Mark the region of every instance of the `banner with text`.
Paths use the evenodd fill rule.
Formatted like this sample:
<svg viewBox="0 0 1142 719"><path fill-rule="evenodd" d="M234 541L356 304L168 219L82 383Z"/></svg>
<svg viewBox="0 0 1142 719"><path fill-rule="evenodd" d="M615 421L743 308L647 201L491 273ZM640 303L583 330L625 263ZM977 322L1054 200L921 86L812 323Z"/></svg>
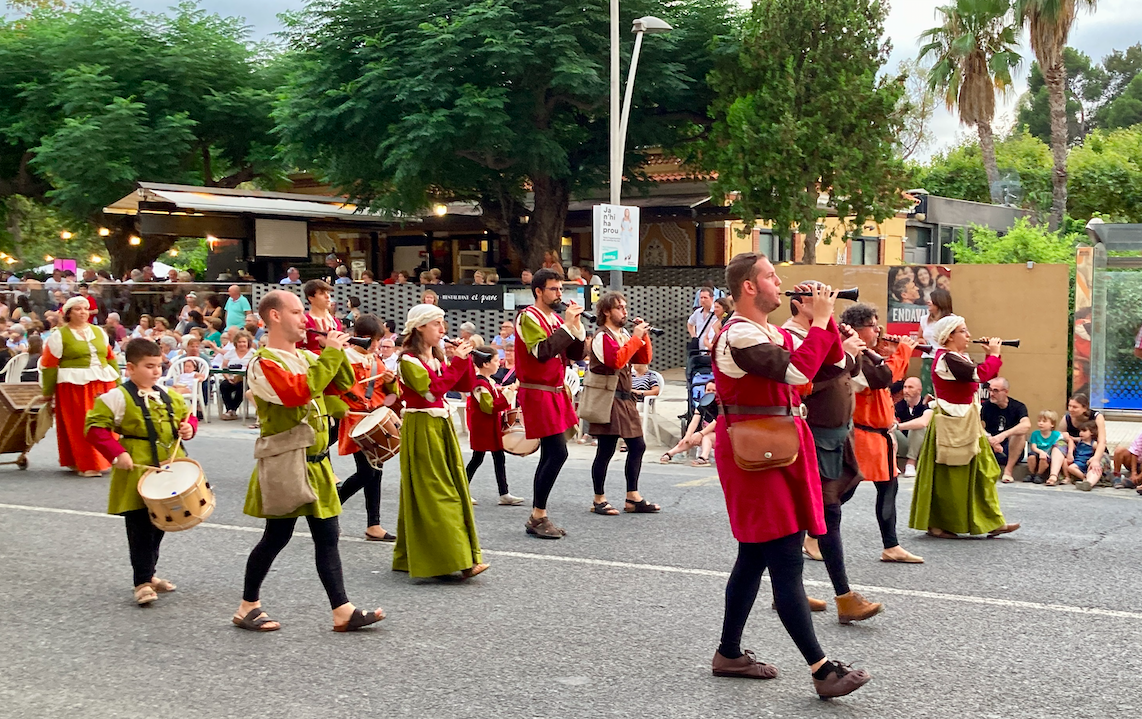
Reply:
<svg viewBox="0 0 1142 719"><path fill-rule="evenodd" d="M937 289L951 290L951 271L949 267L933 265L891 266L888 271L888 317L884 318L886 322L886 333L896 335L910 335L924 342L920 332L920 323L928 314L928 303L931 293Z"/></svg>
<svg viewBox="0 0 1142 719"><path fill-rule="evenodd" d="M640 208L633 206L601 204L593 206L594 263L596 271L618 270L627 271L637 271L639 260L640 220Z"/></svg>
<svg viewBox="0 0 1142 719"><path fill-rule="evenodd" d="M504 297L504 287L497 285L437 285L429 287L438 294L438 305L444 310L500 310L505 308Z"/></svg>

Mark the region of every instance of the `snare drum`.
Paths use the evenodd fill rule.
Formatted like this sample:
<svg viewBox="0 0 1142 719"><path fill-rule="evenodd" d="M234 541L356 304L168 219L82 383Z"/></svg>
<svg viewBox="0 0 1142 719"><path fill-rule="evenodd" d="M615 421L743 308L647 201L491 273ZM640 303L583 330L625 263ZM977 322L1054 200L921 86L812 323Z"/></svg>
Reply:
<svg viewBox="0 0 1142 719"><path fill-rule="evenodd" d="M528 439L524 429L522 412L521 408L514 408L503 412L503 426L502 438L505 451L516 456L527 456L535 452L539 447L540 439Z"/></svg>
<svg viewBox="0 0 1142 719"><path fill-rule="evenodd" d="M182 531L196 526L210 517L215 507L214 494L200 464L191 458L175 458L161 470L149 469L140 478L137 489L146 506L153 524L166 532Z"/></svg>
<svg viewBox="0 0 1142 719"><path fill-rule="evenodd" d="M350 438L359 445L372 466L379 469L384 462L396 456L400 449L400 432L401 422L398 415L387 407L380 407L362 418L354 427L350 433Z"/></svg>

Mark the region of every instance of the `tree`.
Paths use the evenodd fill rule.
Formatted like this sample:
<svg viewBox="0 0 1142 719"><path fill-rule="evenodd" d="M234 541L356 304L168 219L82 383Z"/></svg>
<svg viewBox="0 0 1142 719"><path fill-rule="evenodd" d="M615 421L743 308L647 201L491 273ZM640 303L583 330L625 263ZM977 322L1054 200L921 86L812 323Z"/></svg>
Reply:
<svg viewBox="0 0 1142 719"><path fill-rule="evenodd" d="M989 202L989 186L979 143L968 143L934 155L925 166L912 166L913 185L926 189L934 195L980 202ZM1017 204L1042 214L1049 210L1051 197L1051 173L1052 161L1049 147L1041 140L1021 130L995 144L996 161L1001 176L1019 182L1022 198Z"/></svg>
<svg viewBox="0 0 1142 719"><path fill-rule="evenodd" d="M1103 59L1102 66L1107 78L1106 93L1102 104L1096 114L1097 127L1105 128L1111 128L1110 120L1107 116L1115 104L1117 99L1125 94L1129 85L1142 73L1142 43L1137 43L1123 51L1115 50ZM1136 93L1134 99L1139 99Z"/></svg>
<svg viewBox="0 0 1142 719"><path fill-rule="evenodd" d="M274 177L280 169L275 160L270 113L277 70L264 53L247 42L248 32L240 20L208 14L193 3L182 3L167 16L138 12L125 3L97 0L61 10L50 3L0 27L0 137L0 200L16 194L48 201L77 220L99 222L102 207L131 192L139 179L232 187L245 180ZM169 248L172 238L131 245L128 240L135 231L129 224L113 224L104 244L117 275L151 261Z"/></svg>
<svg viewBox="0 0 1142 719"><path fill-rule="evenodd" d="M756 0L739 34L737 52L723 54L709 81L719 92L710 109L714 122L709 138L701 145L700 161L718 173L714 191L730 198L748 227L760 217L782 228L796 226L804 236L803 262L814 264L818 237L817 222L831 210L841 217L854 217L853 227L861 228L866 218L880 221L899 210L903 168L895 145L902 126L899 104L904 92L902 77L877 77L891 49L881 38L887 6L877 0ZM822 192L828 194L828 208L818 205Z"/></svg>
<svg viewBox="0 0 1142 719"><path fill-rule="evenodd" d="M1066 213L1067 203L1067 169L1066 164L1068 141L1066 110L1066 69L1064 65L1064 51L1077 10L1081 6L1093 11L1097 0L1015 0L1015 14L1019 21L1029 28L1030 44L1042 70L1048 91L1051 121L1051 146L1053 159L1052 204L1049 226L1052 230L1059 228Z"/></svg>
<svg viewBox="0 0 1142 719"><path fill-rule="evenodd" d="M950 244L957 264L1019 264L1030 262L1049 264L1074 264L1076 247L1080 236L1050 231L1026 218L1019 218L1013 226L1003 235L989 228L977 226L973 227L970 240L961 239Z"/></svg>
<svg viewBox="0 0 1142 719"><path fill-rule="evenodd" d="M486 224L513 243L527 266L538 267L544 251L558 248L570 196L606 184L608 158L609 19L605 0L569 4L560 0L316 0L288 21L291 72L274 115L289 158L322 174L333 185L376 210L414 212L439 201L468 200L480 203ZM625 161L631 178L647 146L675 146L702 134L710 93L703 79L713 63L709 47L713 37L725 33L735 5L729 0L624 0L622 24L649 13L676 24L676 31L647 40L640 63Z"/></svg>
<svg viewBox="0 0 1142 719"><path fill-rule="evenodd" d="M1097 215L1112 221L1142 223L1142 125L1131 128L1107 132L1096 130L1087 137L1082 146L1072 149L1068 157L1069 199L1069 215L1085 220Z"/></svg>
<svg viewBox="0 0 1142 719"><path fill-rule="evenodd" d="M1112 129L1129 127L1135 125L1142 124L1142 75L1138 75L1127 86L1121 95L1108 104L1105 115L1106 127Z"/></svg>
<svg viewBox="0 0 1142 719"><path fill-rule="evenodd" d="M948 110L957 109L961 123L977 128L992 202L998 202L997 185L1000 179L996 162L992 121L994 117L996 91L1006 94L1012 83L1012 72L1020 66L1021 59L1016 51L1017 39L1009 18L1009 0L956 0L955 4L938 7L936 11L942 24L922 32L920 60L931 58L933 64L928 76L931 87L943 94Z"/></svg>
<svg viewBox="0 0 1142 719"><path fill-rule="evenodd" d="M0 241L0 249L16 261L9 261L8 257L0 258L0 267L12 270L25 270L37 267L49 262L48 257L76 259L83 267L106 267L108 260L104 246L94 227L88 223L76 223L73 218L42 201L30 199L21 195L12 195L2 204L7 217L6 227L7 233Z"/></svg>
<svg viewBox="0 0 1142 719"><path fill-rule="evenodd" d="M907 161L915 154L929 147L932 141L931 123L936 105L936 96L928 80L928 72L918 60L902 60L898 65L897 74L905 78L905 92L898 107L903 123L898 139L900 158Z"/></svg>
<svg viewBox="0 0 1142 719"><path fill-rule="evenodd" d="M1066 92L1067 96L1066 113L1068 140L1069 145L1078 144L1097 124L1097 114L1106 92L1109 78L1106 72L1088 56L1067 46L1064 50L1064 64L1066 71ZM1030 70L1027 93L1021 98L1018 114L1018 123L1026 127L1033 136L1050 143L1050 113L1049 90L1038 62L1033 62Z"/></svg>

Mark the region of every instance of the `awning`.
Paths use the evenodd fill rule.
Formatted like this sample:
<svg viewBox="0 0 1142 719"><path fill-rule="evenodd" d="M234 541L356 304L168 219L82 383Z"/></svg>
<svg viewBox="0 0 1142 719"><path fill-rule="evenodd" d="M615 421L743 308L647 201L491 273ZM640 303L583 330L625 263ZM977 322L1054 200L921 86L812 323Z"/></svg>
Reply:
<svg viewBox="0 0 1142 719"><path fill-rule="evenodd" d="M697 194L677 195L654 195L646 197L622 197L621 205L634 206L644 208L678 208L693 209L710 202L712 196L708 193L701 193ZM568 208L568 212L585 211L590 211L594 205L607 203L606 199L571 200Z"/></svg>

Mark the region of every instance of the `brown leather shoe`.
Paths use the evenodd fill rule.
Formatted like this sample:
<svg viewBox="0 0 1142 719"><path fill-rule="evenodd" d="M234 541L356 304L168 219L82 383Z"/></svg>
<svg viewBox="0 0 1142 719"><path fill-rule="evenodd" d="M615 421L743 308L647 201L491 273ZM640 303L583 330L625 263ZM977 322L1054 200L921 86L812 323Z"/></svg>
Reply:
<svg viewBox="0 0 1142 719"><path fill-rule="evenodd" d="M827 608L827 603L823 600L807 597L808 602L811 612L824 612ZM774 611L776 611L776 604L774 601L771 606Z"/></svg>
<svg viewBox="0 0 1142 719"><path fill-rule="evenodd" d="M1004 534L1013 532L1017 530L1021 527L1021 523L1009 523L988 533L987 537L992 538Z"/></svg>
<svg viewBox="0 0 1142 719"><path fill-rule="evenodd" d="M828 661L820 669L826 669L826 676L820 680L814 675L813 680L815 689L821 699L828 699L847 695L858 689L871 679L871 675L865 670L855 669L848 665L833 661Z"/></svg>
<svg viewBox="0 0 1142 719"><path fill-rule="evenodd" d="M880 613L883 609L883 604L867 601L859 592L851 591L847 594L835 597L837 607L839 623L849 624L855 621L860 621L868 619Z"/></svg>
<svg viewBox="0 0 1142 719"><path fill-rule="evenodd" d="M567 534L566 532L552 523L549 517L545 516L540 518L530 517L525 524L525 529L526 533L542 539L560 539Z"/></svg>
<svg viewBox="0 0 1142 719"><path fill-rule="evenodd" d="M777 677L778 671L775 666L761 662L756 661L754 654L751 650L745 650L742 656L736 659L728 659L716 651L712 663L712 674L721 677L732 677L756 679L771 679Z"/></svg>

